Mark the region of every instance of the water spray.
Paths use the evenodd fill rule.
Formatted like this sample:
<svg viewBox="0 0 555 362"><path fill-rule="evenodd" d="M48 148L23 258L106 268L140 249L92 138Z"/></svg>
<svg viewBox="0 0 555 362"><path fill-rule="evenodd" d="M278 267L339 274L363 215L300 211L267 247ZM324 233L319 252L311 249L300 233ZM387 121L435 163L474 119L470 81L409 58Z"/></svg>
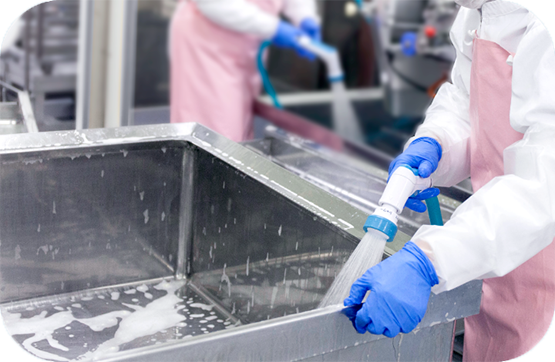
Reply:
<svg viewBox="0 0 555 362"><path fill-rule="evenodd" d="M419 177L418 171L407 166L401 166L392 174L379 201L379 206L372 215L368 217L364 226L365 235L345 264L321 302L319 307L341 304L345 298L349 295L350 287L365 271L379 263L382 259L386 242L392 242L397 232L398 218L404 207L409 197L432 186L432 179ZM442 225L442 220L438 200L435 196L431 201L426 200L431 221L437 225Z"/></svg>
<svg viewBox="0 0 555 362"><path fill-rule="evenodd" d="M361 128L358 119L346 92L344 81L344 74L337 49L322 42L312 39L307 36L299 36L298 41L300 46L314 54L325 64L332 94L332 121L335 132L344 138L352 141L363 142L364 136ZM263 83L267 93L271 97L275 107L282 108L276 93L271 83L263 64L262 57L264 51L271 43L267 41L261 45L257 59L257 64L262 77Z"/></svg>

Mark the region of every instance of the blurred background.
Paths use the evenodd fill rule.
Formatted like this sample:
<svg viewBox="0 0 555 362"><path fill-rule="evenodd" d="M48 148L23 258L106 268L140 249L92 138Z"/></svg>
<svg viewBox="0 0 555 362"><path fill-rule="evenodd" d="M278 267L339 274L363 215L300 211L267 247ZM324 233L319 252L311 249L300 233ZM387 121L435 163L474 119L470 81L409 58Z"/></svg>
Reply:
<svg viewBox="0 0 555 362"><path fill-rule="evenodd" d="M111 127L169 122L169 67L168 44L169 24L178 2L174 0L54 0L31 9L13 24L3 42L0 57L0 81L16 89L28 92L38 127L42 131L81 128ZM345 138L372 146L391 155L396 155L420 122L437 89L448 77L454 58L454 51L449 42L448 32L457 12L456 4L450 0L396 0L362 1L334 0L317 2L322 28L322 41L337 49L343 70L346 89L340 96L347 99L356 118L357 134L340 134ZM334 100L339 94L330 90L325 63L319 60L312 62L300 57L294 51L271 46L265 65L286 114L292 114L336 132L339 114L334 111ZM257 102L272 106L272 101L263 90ZM14 97L6 87L2 92L2 101L8 102Z"/></svg>

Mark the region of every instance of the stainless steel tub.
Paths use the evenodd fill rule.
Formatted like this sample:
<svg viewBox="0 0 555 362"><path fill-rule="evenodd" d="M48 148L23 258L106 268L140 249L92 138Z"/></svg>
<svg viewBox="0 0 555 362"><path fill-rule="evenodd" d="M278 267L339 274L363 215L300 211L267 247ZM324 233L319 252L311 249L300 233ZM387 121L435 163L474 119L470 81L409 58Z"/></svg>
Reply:
<svg viewBox="0 0 555 362"><path fill-rule="evenodd" d="M26 349L40 358L55 360L88 360L128 361L357 359L366 360L449 360L454 320L478 312L480 283L471 283L451 292L432 297L426 317L414 332L392 339L381 336L357 334L340 306L320 310L316 307L362 235L361 228L367 215L245 148L195 124L186 124L24 135L0 138L0 305L7 331ZM407 241L410 236L400 231L395 242Z"/></svg>
<svg viewBox="0 0 555 362"><path fill-rule="evenodd" d="M270 125L265 128L265 138L244 142L244 146L288 170L318 187L345 201L368 215L374 212L385 189L389 172L362 158L340 152L302 138ZM412 236L420 226L430 223L428 213L418 213L407 208L400 214L398 227L405 235ZM465 195L459 190L443 189L451 197L440 194L439 199L443 219L446 223L451 217L455 210L470 194ZM392 243L387 243L386 254L390 255L400 249L407 240L399 238ZM387 164L391 161L387 159L382 162ZM380 157L377 152L375 157Z"/></svg>

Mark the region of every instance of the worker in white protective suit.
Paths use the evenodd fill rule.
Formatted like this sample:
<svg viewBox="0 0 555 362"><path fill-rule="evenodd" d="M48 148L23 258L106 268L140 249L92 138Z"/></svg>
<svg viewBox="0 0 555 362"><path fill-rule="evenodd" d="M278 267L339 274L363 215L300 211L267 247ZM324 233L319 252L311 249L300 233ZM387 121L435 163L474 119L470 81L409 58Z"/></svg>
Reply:
<svg viewBox="0 0 555 362"><path fill-rule="evenodd" d="M355 326L359 332L382 333L391 337L400 332L409 333L424 316L430 290L437 293L453 289L471 280L484 279L480 313L466 319L463 359L467 361L506 361L526 353L542 339L552 320L555 307L555 206L555 48L547 30L536 16L516 3L504 0L454 0L462 6L452 28L451 38L457 52L451 83L444 83L427 112L425 120L400 156L391 165L390 172L403 163L418 168L421 176L431 176L436 186L453 186L470 176L475 193L459 207L445 226L422 226L403 249L365 273L353 286L345 305L360 304L367 290L373 291L356 315ZM391 283L380 283L375 282L380 278L391 278Z"/></svg>
<svg viewBox="0 0 555 362"><path fill-rule="evenodd" d="M172 20L170 31L171 95L171 123L198 122L235 141L241 141L252 138L253 130L253 102L260 92L261 80L256 67L256 56L262 40L271 40L275 45L295 49L301 56L312 57L297 42L298 37L303 34L315 39L320 38L320 28L314 0L181 0ZM294 24L280 20L278 15L282 11Z"/></svg>

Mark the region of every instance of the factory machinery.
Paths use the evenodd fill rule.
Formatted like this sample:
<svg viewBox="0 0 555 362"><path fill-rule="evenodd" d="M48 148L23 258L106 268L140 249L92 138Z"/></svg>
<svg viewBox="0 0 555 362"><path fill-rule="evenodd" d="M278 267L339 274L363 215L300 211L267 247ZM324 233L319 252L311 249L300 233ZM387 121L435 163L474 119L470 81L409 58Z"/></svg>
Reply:
<svg viewBox="0 0 555 362"><path fill-rule="evenodd" d="M10 85L0 81L0 134L33 133L39 132L36 122L29 94L25 91L16 88Z"/></svg>
<svg viewBox="0 0 555 362"><path fill-rule="evenodd" d="M56 123L55 120L74 119L75 96L77 65L78 32L79 22L79 1L71 0L55 0L57 1L43 3L29 10L11 26L9 37L13 38L11 44L3 48L0 57L0 80L14 87L24 90L30 94L37 119L43 123Z"/></svg>
<svg viewBox="0 0 555 362"><path fill-rule="evenodd" d="M374 0L363 5L361 11L371 26L381 81L385 88L385 98L388 110L396 117L421 116L425 111L440 85L446 81L456 55L449 38L449 32L458 10L458 5L452 0Z"/></svg>

